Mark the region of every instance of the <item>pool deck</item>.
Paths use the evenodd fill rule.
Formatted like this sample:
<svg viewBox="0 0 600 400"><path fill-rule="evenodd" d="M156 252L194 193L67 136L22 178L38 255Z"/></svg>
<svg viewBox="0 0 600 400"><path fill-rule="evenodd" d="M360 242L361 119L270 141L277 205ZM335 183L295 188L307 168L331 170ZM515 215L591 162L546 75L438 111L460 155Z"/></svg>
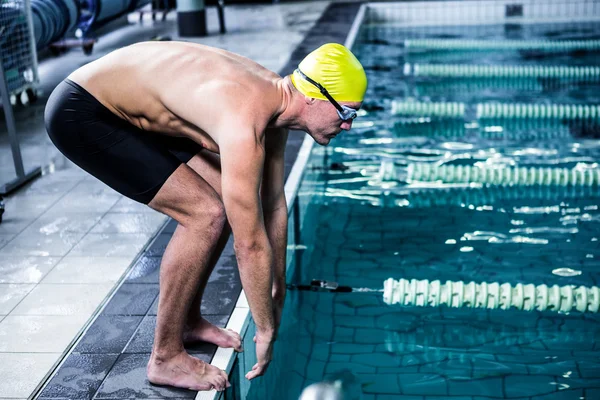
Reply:
<svg viewBox="0 0 600 400"><path fill-rule="evenodd" d="M58 153L46 136L43 124L44 104L53 88L74 69L119 47L159 35L168 35L177 40L174 12L166 21L153 23L148 17L141 23L130 23L101 36L91 56L85 56L78 48L55 58L49 57L40 61L41 97L33 106L16 110L17 125L26 167L43 166L46 174L6 198L6 212L0 227L0 387L0 398L24 399L30 397L51 399L106 398L194 398L197 392L152 386L146 381L145 368L151 349L156 317L159 262L175 226L167 217L125 198L76 167ZM219 35L215 8L209 8L207 14L210 36L192 41L227 49L248 57L283 75L309 51L328 41L343 41L349 29L348 22L323 24L317 34L304 37L330 3L320 1L262 6L234 6L226 8L227 35ZM241 289L231 240L209 281L201 312L214 323L224 327L233 309ZM0 133L0 174L5 183L11 167L7 138L2 126ZM290 169L304 137L304 133L294 132L291 136L286 158L286 174ZM198 357L209 362L217 346L202 344L188 350ZM342 4L324 20L356 11L358 2L347 9Z"/></svg>

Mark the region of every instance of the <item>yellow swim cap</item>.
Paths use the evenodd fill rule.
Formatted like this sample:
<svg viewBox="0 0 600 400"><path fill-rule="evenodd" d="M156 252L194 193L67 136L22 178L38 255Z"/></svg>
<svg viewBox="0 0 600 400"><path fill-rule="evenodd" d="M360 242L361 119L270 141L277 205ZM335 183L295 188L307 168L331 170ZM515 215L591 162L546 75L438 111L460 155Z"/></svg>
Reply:
<svg viewBox="0 0 600 400"><path fill-rule="evenodd" d="M355 102L362 102L367 88L367 77L361 64L351 51L341 44L333 43L327 43L307 55L298 66L299 70L310 78L323 86L336 101ZM296 70L291 76L292 83L305 96L324 100L328 99L315 86L302 77Z"/></svg>

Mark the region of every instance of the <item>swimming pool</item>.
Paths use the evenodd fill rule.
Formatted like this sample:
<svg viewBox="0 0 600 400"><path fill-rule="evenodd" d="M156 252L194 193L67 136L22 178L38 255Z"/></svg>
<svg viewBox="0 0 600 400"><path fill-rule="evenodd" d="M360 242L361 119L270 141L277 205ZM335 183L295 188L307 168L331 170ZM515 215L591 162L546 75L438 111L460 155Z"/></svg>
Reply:
<svg viewBox="0 0 600 400"><path fill-rule="evenodd" d="M367 70L370 82L363 114L351 132L339 136L328 148L313 146L290 217L289 275L290 290L273 361L266 376L248 384L242 375L254 365L251 322L245 335L245 351L236 361L227 398L297 400L304 387L316 382L340 380L349 399L600 399L600 320L593 304L598 298L579 299L588 313L572 310L565 300L527 299L530 288L598 287L600 275L598 162L600 158L599 115L581 107L600 104L600 79L580 68L600 66L599 49L582 49L580 41L591 43L600 38L600 24L596 21L574 23L568 13L592 17L600 11L595 2L486 2L433 2L369 7L352 48ZM428 297L414 288L434 288L434 282L460 288L459 294L447 305L426 305ZM468 295L468 282L487 283L490 293L503 287L514 297L481 303ZM293 289L298 285L308 285L314 279L336 282L344 287L371 289L349 293ZM380 291L388 278L408 280L398 301L409 305L388 304ZM538 40L572 42L574 49L542 49ZM543 311L518 309L538 308L541 304L553 306ZM499 104L524 104L520 107L502 108ZM542 70L546 66L562 66L563 70Z"/></svg>

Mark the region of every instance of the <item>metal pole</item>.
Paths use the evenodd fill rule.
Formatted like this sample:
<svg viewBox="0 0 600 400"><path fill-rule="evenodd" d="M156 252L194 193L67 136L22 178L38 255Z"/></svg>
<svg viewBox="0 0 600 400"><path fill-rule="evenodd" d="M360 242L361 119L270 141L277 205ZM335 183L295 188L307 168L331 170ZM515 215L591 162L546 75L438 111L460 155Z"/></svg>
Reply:
<svg viewBox="0 0 600 400"><path fill-rule="evenodd" d="M7 85L2 59L0 56L0 95L2 99L5 116L13 158L14 165L17 175L16 179L7 183L0 187L0 195L4 195L16 189L35 177L41 174L41 168L37 167L25 174L16 128L14 116Z"/></svg>
<svg viewBox="0 0 600 400"><path fill-rule="evenodd" d="M225 1L223 0L218 0L217 6L218 12L218 17L220 29L220 34L225 34L226 32L224 16L224 11Z"/></svg>
<svg viewBox="0 0 600 400"><path fill-rule="evenodd" d="M25 176L22 159L17 136L16 127L13 111L5 75L2 58L0 58L0 73L1 77L0 82L0 94L3 100L3 106L11 147L15 169L18 178Z"/></svg>

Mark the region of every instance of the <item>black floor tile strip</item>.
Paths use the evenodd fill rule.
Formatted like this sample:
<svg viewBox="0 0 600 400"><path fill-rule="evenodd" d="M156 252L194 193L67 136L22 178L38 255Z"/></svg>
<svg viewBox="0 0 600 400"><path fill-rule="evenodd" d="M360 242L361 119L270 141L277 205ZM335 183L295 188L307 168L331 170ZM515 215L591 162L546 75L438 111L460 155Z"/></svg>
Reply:
<svg viewBox="0 0 600 400"><path fill-rule="evenodd" d="M194 391L151 385L146 378L146 367L152 347L158 301L158 286L160 262L169 241L177 225L175 221L170 221L136 262L129 272L123 284L81 339L75 348L37 398L46 400L55 399L102 399L109 400L147 398L158 399L192 399L197 395ZM222 327L226 325L239 295L241 287L231 238L207 284L201 308L202 315L213 324ZM327 42L344 42L362 3L335 3L329 5L319 20L292 54L287 64L280 72L282 76L290 74L307 53ZM285 175L287 179L305 136L305 132L291 131L286 149L285 160ZM211 361L216 349L215 345L200 342L192 345L185 345L189 353L207 362Z"/></svg>

